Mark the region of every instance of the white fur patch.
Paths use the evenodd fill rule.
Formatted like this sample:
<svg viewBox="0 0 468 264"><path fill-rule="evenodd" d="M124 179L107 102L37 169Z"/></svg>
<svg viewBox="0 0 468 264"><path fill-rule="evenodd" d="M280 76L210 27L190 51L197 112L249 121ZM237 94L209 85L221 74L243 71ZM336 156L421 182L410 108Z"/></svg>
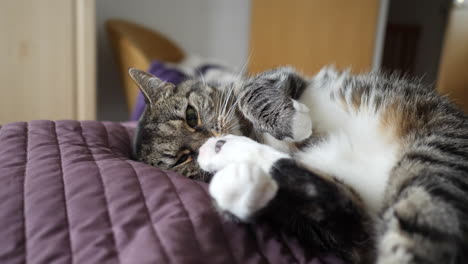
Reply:
<svg viewBox="0 0 468 264"><path fill-rule="evenodd" d="M278 189L277 183L259 166L252 163L235 163L228 166L216 173L209 186L209 192L216 202L218 206L223 210L228 211L237 217L242 220L246 220L253 214L267 205L270 200L274 198Z"/></svg>
<svg viewBox="0 0 468 264"><path fill-rule="evenodd" d="M299 161L309 168L318 170L340 179L358 192L372 212L376 213L382 205L384 193L390 171L397 161L399 145L395 142L390 142L387 135L382 132L379 121L380 113L373 110L360 110L356 112L347 112L341 102L331 99L330 92L339 87L342 83L340 76L335 76L334 81L313 80L302 96L300 101L309 107L314 126L319 131L328 135L327 139L297 154Z"/></svg>
<svg viewBox="0 0 468 264"><path fill-rule="evenodd" d="M292 141L300 142L308 138L312 133L312 123L309 110L307 106L295 100L292 100L294 109L296 111L293 117L292 121L292 125L293 137Z"/></svg>

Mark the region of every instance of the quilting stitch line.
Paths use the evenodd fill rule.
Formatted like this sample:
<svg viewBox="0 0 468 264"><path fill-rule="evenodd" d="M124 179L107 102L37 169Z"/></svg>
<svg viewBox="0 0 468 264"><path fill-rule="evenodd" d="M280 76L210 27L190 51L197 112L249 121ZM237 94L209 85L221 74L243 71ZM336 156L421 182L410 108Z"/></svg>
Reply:
<svg viewBox="0 0 468 264"><path fill-rule="evenodd" d="M98 170L100 183L103 190L103 194L106 207L106 217L111 230L112 238L111 240L114 247L114 249L118 262L118 263L122 263L120 260L119 252L117 249L116 241L112 223L110 215L109 202L108 202L106 190L103 178L102 177L101 169L96 159L95 158L94 154L86 139L83 132L83 128L81 122L78 122L80 130L80 134L85 144L87 150L96 166Z"/></svg>
<svg viewBox="0 0 468 264"><path fill-rule="evenodd" d="M193 221L182 199L181 198L175 185L170 176L163 170L160 171L165 175L169 182L170 182L171 186L184 210L184 211L188 218L191 225L193 234L195 239L196 239L197 245L198 248L200 253L203 254L203 253L200 246L200 241L197 234L195 230L195 227L192 221Z"/></svg>
<svg viewBox="0 0 468 264"><path fill-rule="evenodd" d="M68 208L66 200L66 190L64 177L63 168L63 162L62 153L58 136L56 123L52 121L51 122L53 125L53 129L55 133L55 137L57 145L57 148L59 156L60 162L59 161L61 179L62 181L63 199L63 203L65 211L66 221L67 234L69 242L69 251L71 262L72 263L74 262L72 248L71 230L70 229L69 219Z"/></svg>
<svg viewBox="0 0 468 264"><path fill-rule="evenodd" d="M28 155L29 139L29 123L25 122L25 143L24 141L25 148L25 165L23 181L22 188L23 186L23 196L22 194L23 200L23 205L22 212L23 218L22 216L23 221L24 233L24 262L27 263L27 256L28 252L27 247L27 241L26 212L26 195L25 190L26 190L25 186L27 173L28 163L28 159L29 159Z"/></svg>
<svg viewBox="0 0 468 264"><path fill-rule="evenodd" d="M109 136L109 133L107 127L103 124L104 128L106 132L107 140L108 147L114 157L123 161L129 165L129 166L132 170L137 180L139 186L139 190L144 202L146 213L147 218L150 224L151 224L151 228L153 232L153 236L154 236L156 240L158 240L163 250L165 261L169 260L169 254L168 256L166 247L160 238L159 233L153 223L151 219L150 212L148 207L146 198L144 193L143 190L142 184L136 172L136 169L130 161L117 156L111 149L108 136Z"/></svg>
<svg viewBox="0 0 468 264"><path fill-rule="evenodd" d="M226 247L227 248L232 259L235 260L235 263L239 263L241 262L237 259L235 257L232 252L232 248L230 243L228 241L224 227L223 222L222 224L221 216L216 212L215 211L216 218L222 230L222 232ZM200 182L195 181L196 184L200 190L204 193L204 197L205 197L208 203L207 204L211 205L211 198L202 187L200 184Z"/></svg>

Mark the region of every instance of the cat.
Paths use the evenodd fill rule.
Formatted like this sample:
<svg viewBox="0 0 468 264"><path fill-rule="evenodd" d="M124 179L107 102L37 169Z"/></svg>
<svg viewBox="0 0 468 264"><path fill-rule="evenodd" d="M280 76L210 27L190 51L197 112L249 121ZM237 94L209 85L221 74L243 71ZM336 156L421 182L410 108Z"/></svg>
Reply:
<svg viewBox="0 0 468 264"><path fill-rule="evenodd" d="M139 122L135 145L135 156L138 160L166 169L172 169L192 178L211 182L209 190L220 212L240 221L265 221L296 237L307 246L313 246L336 252L352 263L404 264L409 263L465 263L468 253L468 118L445 97L438 95L436 91L417 82L377 73L352 75L349 71L340 72L328 66L312 77L304 77L288 66L261 73L253 77L234 76L221 82L189 80L176 87L142 71L131 69L130 74L145 95L148 106Z"/></svg>

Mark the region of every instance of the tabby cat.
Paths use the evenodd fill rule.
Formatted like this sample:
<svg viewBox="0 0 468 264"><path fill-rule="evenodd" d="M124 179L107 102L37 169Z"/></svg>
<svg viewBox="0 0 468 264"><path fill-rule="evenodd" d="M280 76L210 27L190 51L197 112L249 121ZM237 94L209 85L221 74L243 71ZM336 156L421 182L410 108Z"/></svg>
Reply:
<svg viewBox="0 0 468 264"><path fill-rule="evenodd" d="M210 181L210 193L221 212L241 221L264 221L298 238L305 246L318 247L338 253L351 263L403 264L412 263L468 263L468 118L446 98L437 94L433 89L417 82L377 73L355 75L326 68L311 78L302 76L291 68L285 67L265 72L253 77L238 77L226 78L221 82L189 80L177 86L166 83L147 73L131 68L129 73L146 96L147 107L139 123L135 143L135 158L160 168L174 170L194 179Z"/></svg>

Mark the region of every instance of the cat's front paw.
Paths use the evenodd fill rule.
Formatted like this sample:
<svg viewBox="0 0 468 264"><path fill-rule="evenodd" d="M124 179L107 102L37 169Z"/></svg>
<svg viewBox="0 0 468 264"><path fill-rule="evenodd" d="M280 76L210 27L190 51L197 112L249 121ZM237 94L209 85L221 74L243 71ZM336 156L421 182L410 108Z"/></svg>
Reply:
<svg viewBox="0 0 468 264"><path fill-rule="evenodd" d="M293 105L295 112L293 116L291 125L292 133L293 138L288 137L284 140L299 142L304 140L310 137L312 133L312 122L310 117L309 108L305 105L295 100L291 100L293 101Z"/></svg>
<svg viewBox="0 0 468 264"><path fill-rule="evenodd" d="M251 216L266 206L276 195L278 188L277 184L268 173L267 173L259 166L252 163L237 163L229 165L217 172L211 181L209 188L209 193L214 200L219 210L233 215L243 221L248 221Z"/></svg>
<svg viewBox="0 0 468 264"><path fill-rule="evenodd" d="M207 140L199 149L197 161L201 169L213 173L219 171L232 164L241 163L250 163L255 164L261 167L267 172L273 163L279 159L290 157L286 154L278 151L269 146L261 144L247 137L230 135L219 137L214 137Z"/></svg>

